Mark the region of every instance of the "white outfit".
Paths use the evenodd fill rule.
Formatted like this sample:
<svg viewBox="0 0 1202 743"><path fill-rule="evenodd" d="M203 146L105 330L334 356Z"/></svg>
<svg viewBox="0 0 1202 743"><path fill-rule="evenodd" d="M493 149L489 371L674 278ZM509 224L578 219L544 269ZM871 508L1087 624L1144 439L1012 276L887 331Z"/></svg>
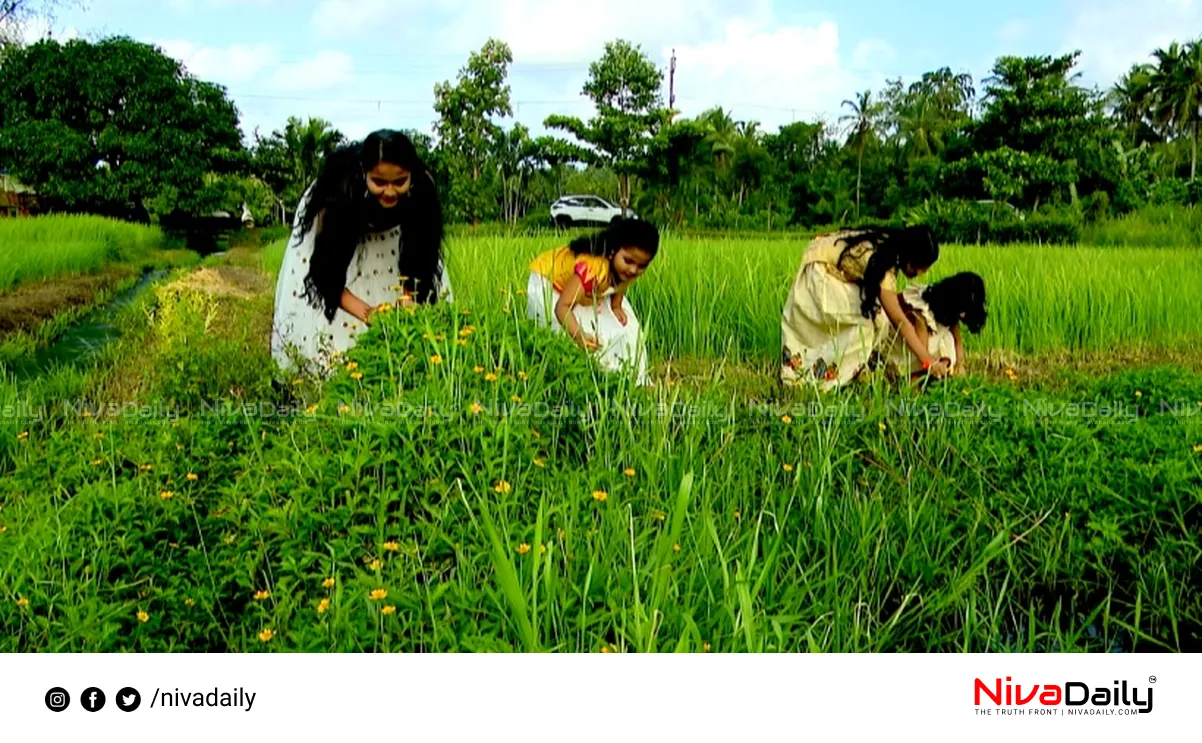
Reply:
<svg viewBox="0 0 1202 743"><path fill-rule="evenodd" d="M613 293L611 288L592 305L579 304L573 308L573 314L582 332L595 336L600 346L596 356L602 367L609 370L634 369L638 385L649 385L649 380L646 348L639 321L627 298L623 297L622 307L627 318L627 324L623 326L613 312L610 299ZM528 316L541 325L565 333L553 309L561 296L554 288L552 282L537 272L530 272L527 289Z"/></svg>
<svg viewBox="0 0 1202 743"><path fill-rule="evenodd" d="M305 281L314 249L317 231L316 225L305 235L301 235L301 216L308 197L307 193L294 221L293 232L278 276L271 344L273 357L284 370L297 370L292 354L305 362L307 372L323 373L330 367L333 355L348 351L366 327L359 319L339 307L332 322L327 320L322 310L313 307L305 298ZM401 229L397 228L366 234L358 246L347 270L346 288L371 307L399 300L398 252L402 250ZM451 287L444 265L440 265L436 286L441 301L452 301Z"/></svg>
<svg viewBox="0 0 1202 743"><path fill-rule="evenodd" d="M922 293L929 287L913 283L902 292L901 298L925 323L928 335L927 344L927 352L935 359L946 358L951 361L951 369L955 369L959 361L956 351L955 339L951 329L938 323L928 303L922 297ZM883 338L887 368L893 373L906 375L922 368L898 330Z"/></svg>

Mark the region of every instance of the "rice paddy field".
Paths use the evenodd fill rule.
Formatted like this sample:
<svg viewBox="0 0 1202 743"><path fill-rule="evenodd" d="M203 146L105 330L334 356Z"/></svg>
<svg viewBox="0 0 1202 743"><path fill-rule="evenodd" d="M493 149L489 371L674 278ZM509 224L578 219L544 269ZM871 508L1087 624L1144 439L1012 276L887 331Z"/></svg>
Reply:
<svg viewBox="0 0 1202 743"><path fill-rule="evenodd" d="M0 293L9 290L20 283L66 274L97 272L107 264L135 262L149 257L152 250L162 247L165 238L159 229L95 216L48 216L35 219L0 219Z"/></svg>
<svg viewBox="0 0 1202 743"><path fill-rule="evenodd" d="M524 316L525 265L563 238L534 238L456 238L448 247L456 304L386 313L328 381L275 378L267 343L274 276L284 246L232 251L225 260L174 274L121 314L123 336L87 361L0 385L0 649L5 651L1112 652L1192 651L1202 648L1202 328L1196 315L1202 280L1197 251L1147 248L947 247L931 278L971 269L984 276L990 297L987 329L967 339L971 376L917 389L898 389L879 379L826 397L775 385L780 309L804 245L783 241L669 239L630 299L648 332L657 385L645 390L599 371L571 342L533 327Z"/></svg>

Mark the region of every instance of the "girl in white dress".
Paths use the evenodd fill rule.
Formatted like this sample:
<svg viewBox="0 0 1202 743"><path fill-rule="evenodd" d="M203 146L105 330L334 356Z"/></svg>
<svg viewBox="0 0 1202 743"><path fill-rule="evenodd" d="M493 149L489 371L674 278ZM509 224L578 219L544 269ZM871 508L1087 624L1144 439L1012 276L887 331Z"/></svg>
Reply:
<svg viewBox="0 0 1202 743"><path fill-rule="evenodd" d="M402 133L385 130L371 133L362 143L343 147L328 156L323 171L302 199L277 282L271 353L284 370L324 373L370 324L373 312L383 304L423 304L452 299L442 252L443 225L441 207L433 178L409 138Z"/></svg>
<svg viewBox="0 0 1202 743"><path fill-rule="evenodd" d="M898 297L903 312L912 324L920 341L931 357L945 361L954 376L966 374L966 358L961 331L962 325L975 335L983 329L987 318L985 286L982 278L975 273L962 272L931 285L911 284ZM915 378L921 377L923 371L921 363L898 332L884 338L883 349L889 375L897 377L908 376Z"/></svg>
<svg viewBox="0 0 1202 743"><path fill-rule="evenodd" d="M638 220L616 220L610 227L596 234L579 238L566 246L546 251L531 261L527 291L528 315L540 324L567 334L587 351L596 353L601 367L610 370L628 369L632 371L638 385L649 385L646 348L639 321L626 297L627 288L646 270L658 251L659 237L654 225Z"/></svg>

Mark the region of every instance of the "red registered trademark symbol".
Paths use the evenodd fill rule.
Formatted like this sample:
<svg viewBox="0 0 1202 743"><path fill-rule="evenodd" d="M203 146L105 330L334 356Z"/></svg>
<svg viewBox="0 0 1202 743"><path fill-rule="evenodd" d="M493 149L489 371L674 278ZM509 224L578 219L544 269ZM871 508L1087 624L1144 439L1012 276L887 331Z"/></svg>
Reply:
<svg viewBox="0 0 1202 743"><path fill-rule="evenodd" d="M1156 676L1150 676L1149 679L1149 683L1154 684L1158 681Z"/></svg>

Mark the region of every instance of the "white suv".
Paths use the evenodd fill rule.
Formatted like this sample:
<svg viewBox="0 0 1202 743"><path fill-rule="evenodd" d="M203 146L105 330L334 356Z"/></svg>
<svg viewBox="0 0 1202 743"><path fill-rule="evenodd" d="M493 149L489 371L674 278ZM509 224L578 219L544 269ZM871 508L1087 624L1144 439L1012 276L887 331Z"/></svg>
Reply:
<svg viewBox="0 0 1202 743"><path fill-rule="evenodd" d="M559 227L570 227L576 224L608 224L622 215L621 207L595 196L589 195L568 195L556 200L551 206L550 210L552 221ZM635 214L628 210L626 217L633 219L638 219Z"/></svg>

